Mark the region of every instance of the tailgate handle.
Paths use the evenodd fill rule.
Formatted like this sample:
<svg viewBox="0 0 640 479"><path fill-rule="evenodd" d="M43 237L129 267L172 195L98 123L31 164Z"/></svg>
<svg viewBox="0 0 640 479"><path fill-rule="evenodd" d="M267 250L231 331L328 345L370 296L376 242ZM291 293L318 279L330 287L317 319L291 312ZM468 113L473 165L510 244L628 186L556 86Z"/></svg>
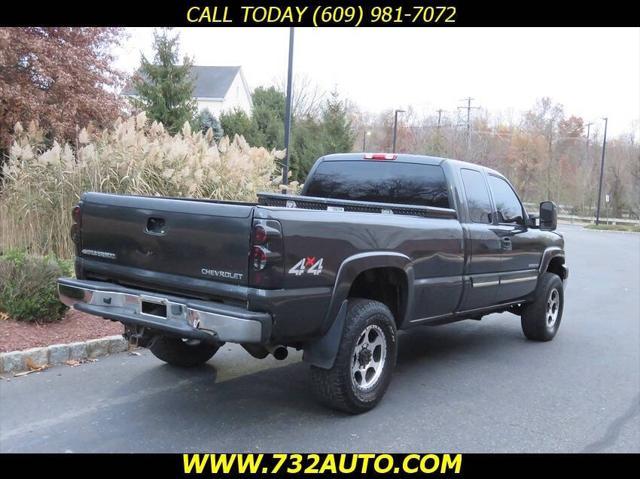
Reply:
<svg viewBox="0 0 640 479"><path fill-rule="evenodd" d="M165 219L156 217L151 217L147 219L146 232L148 233L157 235L161 235L165 234Z"/></svg>

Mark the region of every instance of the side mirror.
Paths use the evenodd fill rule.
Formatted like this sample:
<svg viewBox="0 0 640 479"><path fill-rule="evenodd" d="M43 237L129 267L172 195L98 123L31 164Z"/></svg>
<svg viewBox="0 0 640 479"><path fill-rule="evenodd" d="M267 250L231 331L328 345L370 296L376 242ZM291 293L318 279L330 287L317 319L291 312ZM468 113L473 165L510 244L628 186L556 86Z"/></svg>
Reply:
<svg viewBox="0 0 640 479"><path fill-rule="evenodd" d="M539 218L539 226L541 230L552 231L556 229L557 225L557 210L556 206L553 202L549 201L545 201L540 203Z"/></svg>

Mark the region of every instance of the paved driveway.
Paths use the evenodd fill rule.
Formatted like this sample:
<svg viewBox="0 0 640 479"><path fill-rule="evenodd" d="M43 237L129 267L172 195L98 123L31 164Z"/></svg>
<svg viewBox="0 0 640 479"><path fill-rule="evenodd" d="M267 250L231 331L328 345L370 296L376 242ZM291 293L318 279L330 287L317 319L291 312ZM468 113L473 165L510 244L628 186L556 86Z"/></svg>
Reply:
<svg viewBox="0 0 640 479"><path fill-rule="evenodd" d="M640 235L590 231L564 225L570 276L564 320L557 338L549 343L535 343L524 340L518 318L510 314L492 315L479 322L467 321L437 328L421 328L401 335L397 370L389 391L379 407L363 416L348 416L319 407L311 396L307 367L296 352L283 362L253 359L237 346L225 346L206 366L186 372L165 365L145 351L139 356L119 354L77 367L54 367L42 373L0 381L0 451L358 451L640 451Z"/></svg>

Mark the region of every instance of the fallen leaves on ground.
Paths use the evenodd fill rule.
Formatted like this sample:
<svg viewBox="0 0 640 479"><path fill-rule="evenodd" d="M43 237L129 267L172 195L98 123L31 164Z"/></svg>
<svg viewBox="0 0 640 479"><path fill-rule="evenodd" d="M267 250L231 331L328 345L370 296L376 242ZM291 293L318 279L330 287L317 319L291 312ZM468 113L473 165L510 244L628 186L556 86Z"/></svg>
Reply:
<svg viewBox="0 0 640 479"><path fill-rule="evenodd" d="M28 358L27 361L27 366L29 370L17 373L14 373L13 377L20 377L25 376L29 374L38 372L43 371L49 367L49 365L35 366L32 362L30 358Z"/></svg>
<svg viewBox="0 0 640 479"><path fill-rule="evenodd" d="M73 367L75 367L85 363L89 362L93 363L98 361L98 359L92 358L85 358L81 360L72 359L65 361L64 364Z"/></svg>
<svg viewBox="0 0 640 479"><path fill-rule="evenodd" d="M42 371L48 368L49 366L48 364L40 365L36 364L32 358L28 357L25 361L28 370L21 372L13 374L14 377L20 377L25 376L29 374Z"/></svg>
<svg viewBox="0 0 640 479"><path fill-rule="evenodd" d="M25 361L27 368L31 371L36 371L44 369L49 366L47 365L39 365L34 362L34 361L31 357L27 357Z"/></svg>

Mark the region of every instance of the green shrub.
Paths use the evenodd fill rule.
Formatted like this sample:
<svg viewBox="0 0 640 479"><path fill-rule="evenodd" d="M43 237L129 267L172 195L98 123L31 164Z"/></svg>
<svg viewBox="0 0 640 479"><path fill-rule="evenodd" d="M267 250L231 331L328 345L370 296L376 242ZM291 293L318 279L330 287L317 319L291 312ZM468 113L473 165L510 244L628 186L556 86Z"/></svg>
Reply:
<svg viewBox="0 0 640 479"><path fill-rule="evenodd" d="M35 256L16 251L10 251L0 256L0 311L8 314L10 318L21 321L44 323L56 321L62 318L67 308L58 299L56 284L56 279L61 276L68 276L72 274L71 262L59 260L52 256Z"/></svg>

